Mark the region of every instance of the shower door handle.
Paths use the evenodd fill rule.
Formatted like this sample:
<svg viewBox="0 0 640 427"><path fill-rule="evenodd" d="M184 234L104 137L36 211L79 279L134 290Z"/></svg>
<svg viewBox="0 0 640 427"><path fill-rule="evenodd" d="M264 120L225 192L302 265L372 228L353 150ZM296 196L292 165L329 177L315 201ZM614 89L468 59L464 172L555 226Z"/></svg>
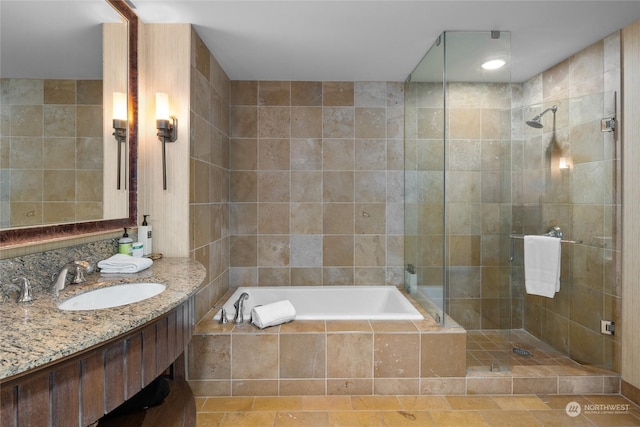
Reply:
<svg viewBox="0 0 640 427"><path fill-rule="evenodd" d="M512 238L510 238L510 246L509 259L509 263L513 262L514 258L514 239Z"/></svg>

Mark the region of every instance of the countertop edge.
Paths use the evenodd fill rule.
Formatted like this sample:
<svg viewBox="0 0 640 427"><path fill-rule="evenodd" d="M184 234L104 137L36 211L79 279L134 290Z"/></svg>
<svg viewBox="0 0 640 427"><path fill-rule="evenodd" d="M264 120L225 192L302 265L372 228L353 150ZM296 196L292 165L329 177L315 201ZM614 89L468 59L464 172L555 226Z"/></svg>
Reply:
<svg viewBox="0 0 640 427"><path fill-rule="evenodd" d="M137 329L169 312L186 301L198 291L206 276L206 270L201 264L191 258L164 258L154 262L150 268L139 273L123 275L101 275L97 273L87 276L87 284L67 285L58 298L46 293L39 295L30 303L0 303L0 382L7 382L36 370L46 367L92 349ZM58 309L57 304L73 296L95 289L122 283L131 283L140 281L166 284L167 289L158 295L143 301L119 307L89 311L65 311Z"/></svg>

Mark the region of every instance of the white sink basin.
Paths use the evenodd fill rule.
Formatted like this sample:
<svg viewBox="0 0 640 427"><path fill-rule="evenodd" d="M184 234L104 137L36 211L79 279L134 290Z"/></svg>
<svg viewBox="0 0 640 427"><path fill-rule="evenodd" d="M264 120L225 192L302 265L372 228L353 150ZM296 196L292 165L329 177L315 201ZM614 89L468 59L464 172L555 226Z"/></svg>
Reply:
<svg viewBox="0 0 640 427"><path fill-rule="evenodd" d="M58 309L71 311L92 310L116 307L138 302L152 297L158 295L166 289L165 285L157 283L126 283L98 289L86 292L65 300L58 304Z"/></svg>

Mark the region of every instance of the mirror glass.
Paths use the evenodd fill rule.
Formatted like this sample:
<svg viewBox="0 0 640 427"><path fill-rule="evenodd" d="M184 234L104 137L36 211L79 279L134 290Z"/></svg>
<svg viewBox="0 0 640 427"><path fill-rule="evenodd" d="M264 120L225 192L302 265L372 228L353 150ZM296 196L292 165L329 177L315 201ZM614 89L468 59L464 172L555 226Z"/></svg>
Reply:
<svg viewBox="0 0 640 427"><path fill-rule="evenodd" d="M129 218L128 194L129 180L129 149L126 139L120 146L120 189L117 188L118 143L113 135L113 92L120 92L127 100L129 35L127 21L106 0L66 1L20 1L2 0L0 4L0 229L4 230Z"/></svg>

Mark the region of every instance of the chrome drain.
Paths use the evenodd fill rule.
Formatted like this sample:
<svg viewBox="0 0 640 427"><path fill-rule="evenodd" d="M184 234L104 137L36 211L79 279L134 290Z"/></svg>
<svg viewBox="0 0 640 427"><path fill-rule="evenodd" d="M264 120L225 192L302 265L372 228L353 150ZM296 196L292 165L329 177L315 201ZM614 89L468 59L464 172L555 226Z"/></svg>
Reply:
<svg viewBox="0 0 640 427"><path fill-rule="evenodd" d="M520 356L525 357L529 357L531 356L531 352L522 348L514 347L512 350L514 353Z"/></svg>

